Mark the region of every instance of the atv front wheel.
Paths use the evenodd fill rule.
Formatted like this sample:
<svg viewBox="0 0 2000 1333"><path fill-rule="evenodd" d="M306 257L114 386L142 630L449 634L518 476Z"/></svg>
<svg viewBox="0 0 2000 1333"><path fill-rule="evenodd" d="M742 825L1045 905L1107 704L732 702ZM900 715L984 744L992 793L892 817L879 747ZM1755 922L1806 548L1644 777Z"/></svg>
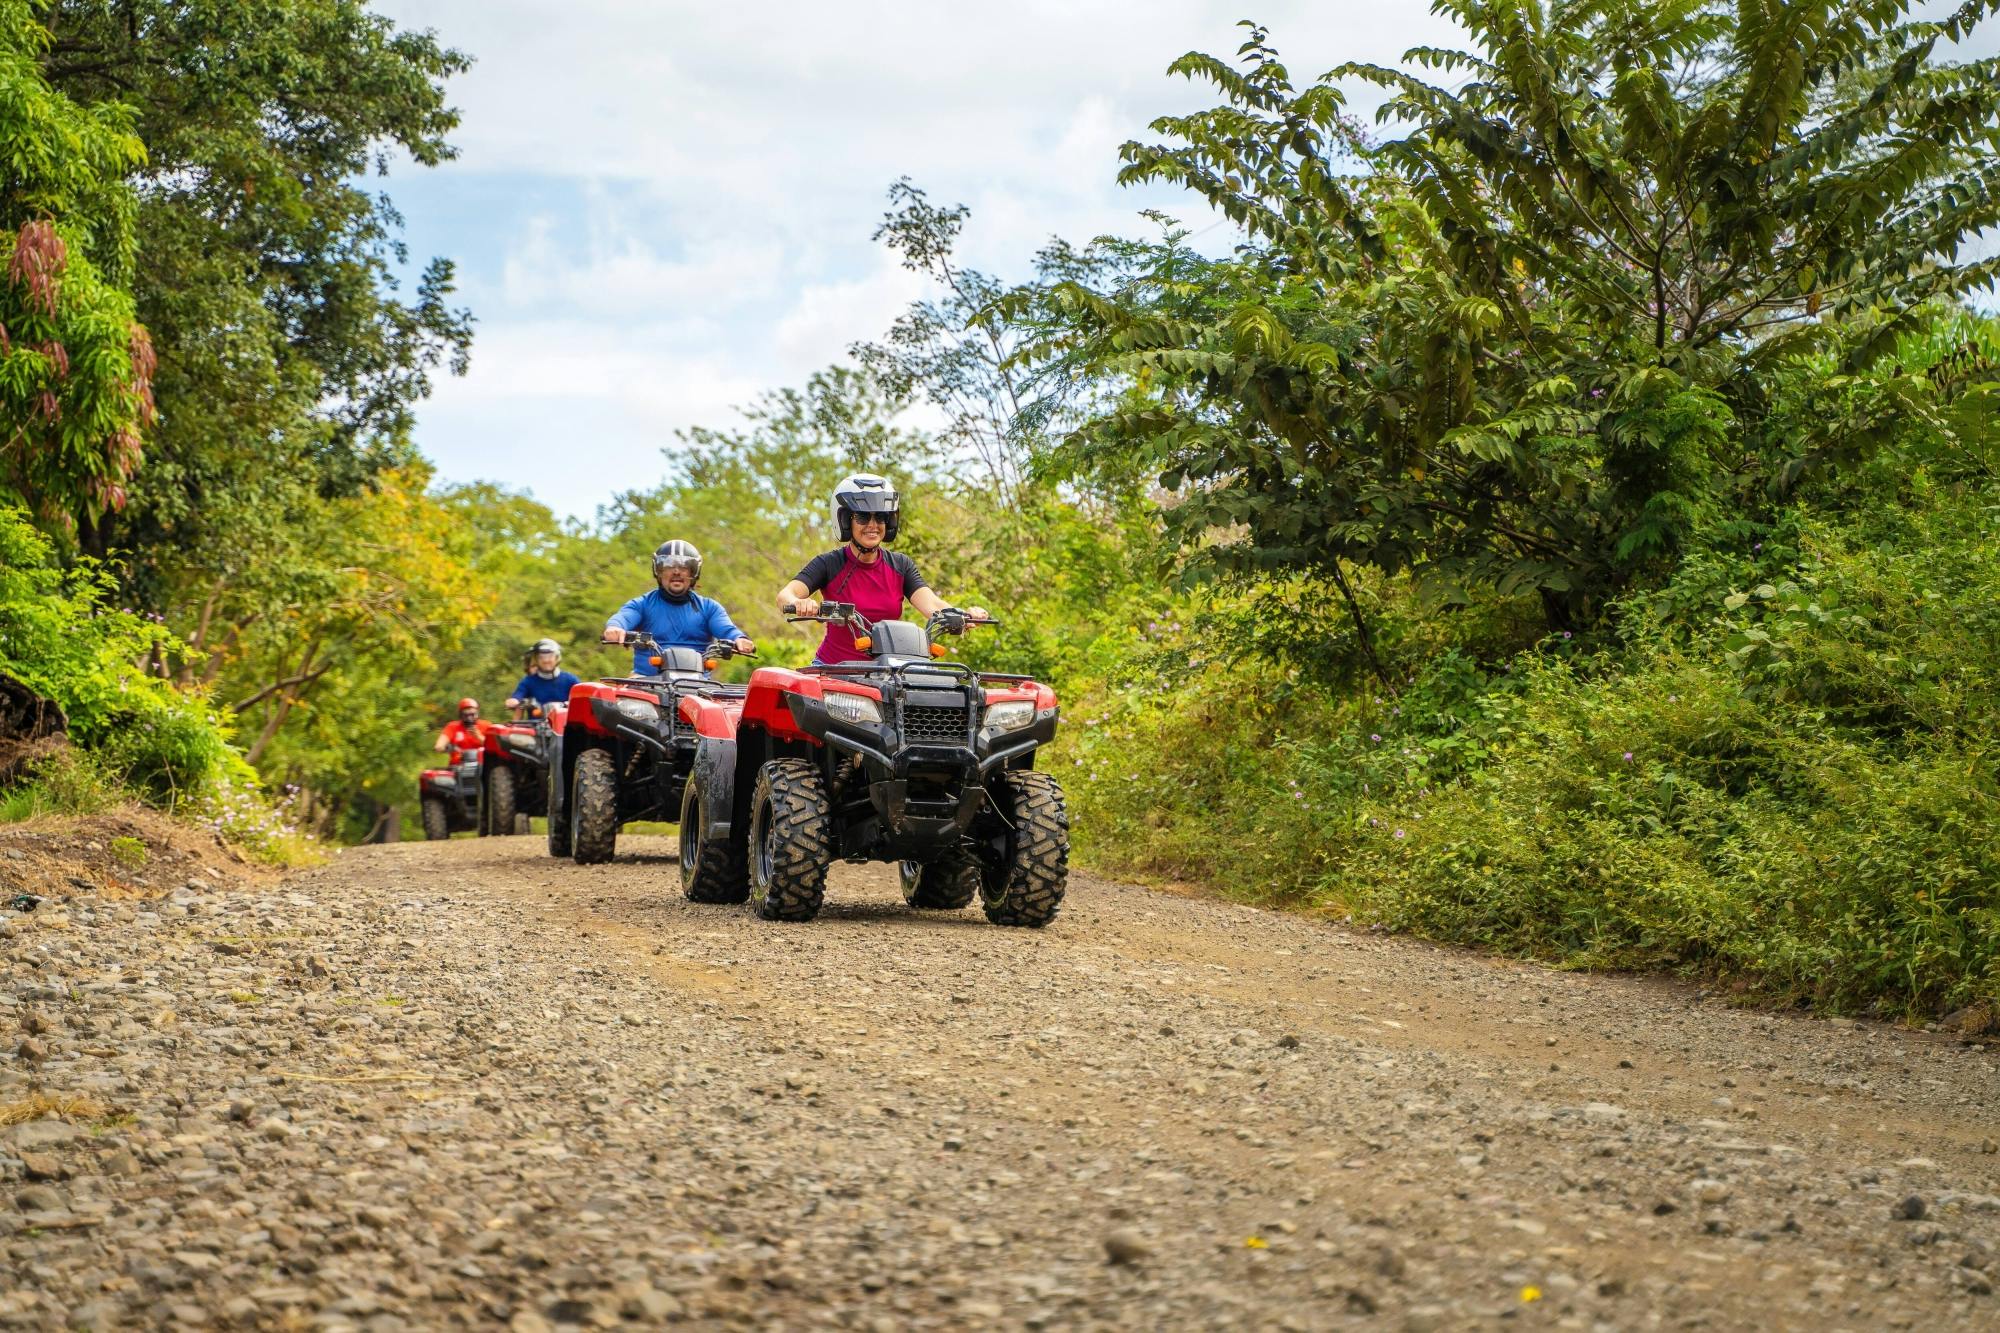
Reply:
<svg viewBox="0 0 2000 1333"><path fill-rule="evenodd" d="M576 758L569 815L571 830L571 853L577 864L607 863L613 858L618 828L616 775L612 754L605 749L588 749Z"/></svg>
<svg viewBox="0 0 2000 1333"><path fill-rule="evenodd" d="M427 840L444 840L449 838L449 815L444 799L437 797L426 797L421 800L422 822Z"/></svg>
<svg viewBox="0 0 2000 1333"><path fill-rule="evenodd" d="M959 910L969 905L981 885L981 868L974 858L958 849L928 864L905 860L898 865L902 895L909 907L926 910Z"/></svg>
<svg viewBox="0 0 2000 1333"><path fill-rule="evenodd" d="M692 902L708 904L735 904L744 902L749 895L747 837L739 827L727 839L711 840L704 795L697 778L690 777L685 785L679 818L680 870L684 894Z"/></svg>
<svg viewBox="0 0 2000 1333"><path fill-rule="evenodd" d="M812 763L797 758L767 761L759 772L752 803L753 813L748 837L750 854L750 901L757 915L765 920L808 921L818 914L823 901L825 876L832 857L830 808L823 782Z"/></svg>
<svg viewBox="0 0 2000 1333"><path fill-rule="evenodd" d="M570 835L567 805L559 799L559 785L561 781L560 766L552 763L547 780L548 789L547 812L547 839L548 853L553 857L568 856Z"/></svg>
<svg viewBox="0 0 2000 1333"><path fill-rule="evenodd" d="M480 832L482 836L506 836L515 832L516 794L514 770L506 766L496 765L488 770L486 782L485 799L480 812Z"/></svg>
<svg viewBox="0 0 2000 1333"><path fill-rule="evenodd" d="M1005 856L1000 866L982 866L980 890L985 915L993 923L1006 926L1040 928L1056 917L1066 889L1069 828L1062 790L1052 775L1033 770L1008 770L997 775L987 786L997 814L1009 827Z"/></svg>

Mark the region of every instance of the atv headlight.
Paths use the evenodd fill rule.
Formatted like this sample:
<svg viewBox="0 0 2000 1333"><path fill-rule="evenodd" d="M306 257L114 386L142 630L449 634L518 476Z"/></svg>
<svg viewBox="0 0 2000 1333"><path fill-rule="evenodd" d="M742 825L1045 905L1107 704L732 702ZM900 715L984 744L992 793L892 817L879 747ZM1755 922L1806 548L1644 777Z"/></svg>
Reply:
<svg viewBox="0 0 2000 1333"><path fill-rule="evenodd" d="M850 724L880 724L881 712L878 704L874 699L857 694L828 691L823 696L825 706L830 717Z"/></svg>
<svg viewBox="0 0 2000 1333"><path fill-rule="evenodd" d="M988 705L984 715L985 730L996 734L1021 729L1031 724L1036 714L1033 701L1015 700Z"/></svg>
<svg viewBox="0 0 2000 1333"><path fill-rule="evenodd" d="M621 715L635 722L650 724L657 722L659 714L659 706L651 701L625 697L621 697L616 700L615 707Z"/></svg>

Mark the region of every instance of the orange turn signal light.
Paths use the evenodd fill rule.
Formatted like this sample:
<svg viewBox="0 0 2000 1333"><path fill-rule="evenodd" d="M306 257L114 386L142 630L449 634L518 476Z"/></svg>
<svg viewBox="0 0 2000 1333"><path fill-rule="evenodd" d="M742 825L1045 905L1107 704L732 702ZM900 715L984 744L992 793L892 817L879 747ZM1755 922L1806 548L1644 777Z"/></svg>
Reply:
<svg viewBox="0 0 2000 1333"><path fill-rule="evenodd" d="M855 643L856 648L861 651L869 651L872 647L872 638L867 635L856 636Z"/></svg>
<svg viewBox="0 0 2000 1333"><path fill-rule="evenodd" d="M661 666L663 660L660 655L653 655L648 658L649 664L656 667Z"/></svg>
<svg viewBox="0 0 2000 1333"><path fill-rule="evenodd" d="M932 644L929 649L930 655L936 658L942 658L946 656L946 650L944 646L939 644Z"/></svg>
<svg viewBox="0 0 2000 1333"><path fill-rule="evenodd" d="M711 658L704 658L704 668L707 670L714 670L718 664L717 659Z"/></svg>

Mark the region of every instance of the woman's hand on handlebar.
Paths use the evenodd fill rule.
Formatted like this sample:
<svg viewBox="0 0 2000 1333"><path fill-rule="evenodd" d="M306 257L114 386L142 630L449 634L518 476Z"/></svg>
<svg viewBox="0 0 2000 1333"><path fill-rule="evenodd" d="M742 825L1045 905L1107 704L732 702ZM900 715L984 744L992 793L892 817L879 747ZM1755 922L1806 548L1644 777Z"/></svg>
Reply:
<svg viewBox="0 0 2000 1333"><path fill-rule="evenodd" d="M790 613L802 618L809 618L819 614L821 603L817 600L809 597L793 601L790 605Z"/></svg>

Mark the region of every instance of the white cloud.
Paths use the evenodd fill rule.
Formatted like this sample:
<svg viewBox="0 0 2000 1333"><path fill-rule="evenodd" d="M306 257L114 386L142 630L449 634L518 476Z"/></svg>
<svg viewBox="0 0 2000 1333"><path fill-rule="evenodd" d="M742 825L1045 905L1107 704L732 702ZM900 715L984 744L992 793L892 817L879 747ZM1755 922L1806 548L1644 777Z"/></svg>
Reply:
<svg viewBox="0 0 2000 1333"><path fill-rule="evenodd" d="M1199 218L1198 204L1177 191L1118 189L1116 148L1156 116L1214 103L1212 90L1163 76L1166 63L1191 48L1230 55L1241 39L1235 0L1022 0L979 6L900 0L773 0L718 5L704 0L377 0L375 7L405 26L430 27L477 62L450 90L463 115L460 158L428 176L435 183L536 182L517 204L439 223L437 247L460 257L464 292L479 318L471 377L443 385L421 414L418 440L447 473L551 486L551 456L570 466L557 503L578 513L633 479L593 474L649 469L676 426L723 423L759 390L795 383L857 341L878 336L920 286L870 242L890 182L907 174L939 201L972 206L962 257L1005 278L1019 277L1046 239L1147 230L1136 211L1151 205ZM1407 45L1448 39L1449 27L1421 1L1277 0L1258 6L1301 83L1344 59L1394 60ZM418 230L425 190L390 183Z"/></svg>

